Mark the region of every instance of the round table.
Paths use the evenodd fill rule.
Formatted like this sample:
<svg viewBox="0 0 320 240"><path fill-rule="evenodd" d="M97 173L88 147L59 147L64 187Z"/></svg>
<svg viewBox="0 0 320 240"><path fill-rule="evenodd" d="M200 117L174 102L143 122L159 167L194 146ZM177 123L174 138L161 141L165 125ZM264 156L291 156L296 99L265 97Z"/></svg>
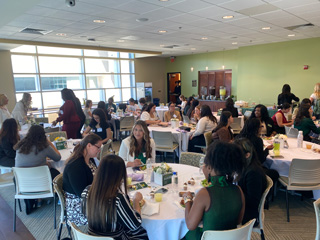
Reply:
<svg viewBox="0 0 320 240"><path fill-rule="evenodd" d="M161 107L156 107L156 111L159 118L163 123L164 121L164 113L169 110L167 106L162 106L164 107L159 106Z"/></svg>
<svg viewBox="0 0 320 240"><path fill-rule="evenodd" d="M160 209L159 213L151 216L142 215L142 226L147 230L149 239L152 240L173 240L182 239L188 231L185 220L185 210L179 204L181 197L179 197L178 192L183 191L183 183L188 181L192 176L196 182L194 186L188 185L188 191L195 192L201 188L200 181L204 179L204 175L199 173L199 168L187 165L179 164L168 164L174 171L178 172L179 183L177 192L173 192L171 184L164 186L168 187L169 191L163 195L163 199L160 203ZM149 188L137 190L143 194L146 201L154 202L154 199L148 199L148 195L152 189ZM158 187L160 186L152 182L149 184L153 187ZM132 172L132 168L128 168L127 171L128 173ZM131 191L130 195L134 194L135 191ZM149 178L144 181L148 183Z"/></svg>

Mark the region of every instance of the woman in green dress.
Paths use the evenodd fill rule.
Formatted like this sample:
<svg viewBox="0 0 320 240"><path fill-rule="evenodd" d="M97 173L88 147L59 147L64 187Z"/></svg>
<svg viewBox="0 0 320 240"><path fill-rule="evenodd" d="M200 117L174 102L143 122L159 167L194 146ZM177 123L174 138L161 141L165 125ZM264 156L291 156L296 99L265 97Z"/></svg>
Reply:
<svg viewBox="0 0 320 240"><path fill-rule="evenodd" d="M239 177L243 169L244 157L240 148L234 144L221 142L217 142L210 145L208 149L207 154L204 161L203 172L209 183L209 186L201 189L193 199L191 193L189 192L184 195L185 209L185 219L189 231L183 239L190 240L200 240L204 231L209 230L227 230L236 228L238 224L241 224L245 208L245 202L243 193L240 187L233 184L233 177L236 173ZM203 228L197 227L202 220L203 222Z"/></svg>

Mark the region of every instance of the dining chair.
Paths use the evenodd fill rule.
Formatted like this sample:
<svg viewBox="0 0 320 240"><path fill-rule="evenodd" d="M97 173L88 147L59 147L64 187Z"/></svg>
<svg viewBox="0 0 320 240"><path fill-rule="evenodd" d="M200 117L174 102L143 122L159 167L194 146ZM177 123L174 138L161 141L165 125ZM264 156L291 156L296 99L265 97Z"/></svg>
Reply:
<svg viewBox="0 0 320 240"><path fill-rule="evenodd" d="M154 140L156 148L156 151L164 152L173 152L173 157L175 161L176 155L174 152L179 146L179 145L180 144L173 142L173 137L172 132L167 131L169 132L155 131L153 129L152 133L152 137Z"/></svg>
<svg viewBox="0 0 320 240"><path fill-rule="evenodd" d="M35 118L35 121L37 124L42 123L49 123L49 118L45 117L39 117Z"/></svg>
<svg viewBox="0 0 320 240"><path fill-rule="evenodd" d="M55 139L55 138L59 137L63 137L67 139L67 136L66 131L56 131L58 132L54 132L46 133L46 135L49 139L52 143Z"/></svg>
<svg viewBox="0 0 320 240"><path fill-rule="evenodd" d="M317 199L317 200L313 202L314 207L315 211L316 219L316 235L315 240L320 240L320 199Z"/></svg>
<svg viewBox="0 0 320 240"><path fill-rule="evenodd" d="M292 138L297 138L298 134L299 134L299 130L295 128L291 127L285 126L285 132L287 136L287 137Z"/></svg>
<svg viewBox="0 0 320 240"><path fill-rule="evenodd" d="M67 223L66 204L64 195L63 184L63 175L62 173L60 174L54 178L53 183L53 187L56 194L57 192L58 197L60 201L60 205L61 209L60 214L60 223L58 233L57 240L60 240L62 231L63 225L66 225L69 235L70 236L71 236L71 232L70 227ZM54 213L54 217L56 218L56 210Z"/></svg>
<svg viewBox="0 0 320 240"><path fill-rule="evenodd" d="M134 124L134 116L124 116L126 117L121 117L119 121L120 121L119 134L119 138L121 142L121 139L122 141L121 132L125 131L126 134L127 130L129 132L131 132L132 128ZM125 137L127 136L125 133Z"/></svg>
<svg viewBox="0 0 320 240"><path fill-rule="evenodd" d="M16 185L16 192L14 198L14 204L13 231L16 232L16 199L37 199L53 197L54 199L54 213L56 208L55 197L53 190L51 175L48 166L42 166L38 167L22 168L12 167L15 179ZM54 228L56 225L56 220L54 217Z"/></svg>
<svg viewBox="0 0 320 240"><path fill-rule="evenodd" d="M73 240L112 240L115 238L101 236L97 236L89 235L80 231L80 229L73 223L69 221L69 225L70 225L72 230L73 236L74 237Z"/></svg>
<svg viewBox="0 0 320 240"><path fill-rule="evenodd" d="M267 182L267 186L263 194L262 195L259 205L259 212L258 223L259 223L257 226L253 227L253 232L257 232L260 233L261 239L261 240L265 240L263 228L264 228L264 207L266 198L269 192L273 185L273 183L272 179L268 176L266 176Z"/></svg>
<svg viewBox="0 0 320 240"><path fill-rule="evenodd" d="M182 152L180 155L179 163L182 164L198 167L199 167L200 163L200 159L204 157L205 157L205 155L201 153L187 152Z"/></svg>
<svg viewBox="0 0 320 240"><path fill-rule="evenodd" d="M251 118L250 117L252 113L252 111L247 111L249 110L245 111L244 115L245 119Z"/></svg>
<svg viewBox="0 0 320 240"><path fill-rule="evenodd" d="M242 119L240 117L236 118L237 117L233 118L233 123L230 124L230 126L232 129L234 134L239 134L242 129L241 124Z"/></svg>
<svg viewBox="0 0 320 240"><path fill-rule="evenodd" d="M255 219L252 219L245 224L238 228L229 230L219 231L212 231L210 230L204 231L202 236L201 240L223 239L224 240L249 240L251 239L251 235L254 223L255 223Z"/></svg>
<svg viewBox="0 0 320 240"><path fill-rule="evenodd" d="M320 159L299 159L293 158L289 170L289 177L281 176L279 177L279 181L286 189L286 200L287 218L287 222L290 222L289 211L289 206L288 191L291 190L307 191L320 189Z"/></svg>
<svg viewBox="0 0 320 240"><path fill-rule="evenodd" d="M112 142L112 141L113 140L109 139L106 144L102 145L100 152L99 160L101 161L103 157L111 153L109 150L111 146Z"/></svg>

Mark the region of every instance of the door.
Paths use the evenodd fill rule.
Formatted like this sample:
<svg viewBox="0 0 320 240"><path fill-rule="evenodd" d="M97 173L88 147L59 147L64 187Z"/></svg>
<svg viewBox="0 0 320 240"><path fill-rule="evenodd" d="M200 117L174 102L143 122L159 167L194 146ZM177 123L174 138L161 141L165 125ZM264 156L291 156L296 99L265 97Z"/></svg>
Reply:
<svg viewBox="0 0 320 240"><path fill-rule="evenodd" d="M181 72L176 72L174 73L168 73L167 76L167 96L168 102L172 102L176 103L179 102L179 97L181 94Z"/></svg>

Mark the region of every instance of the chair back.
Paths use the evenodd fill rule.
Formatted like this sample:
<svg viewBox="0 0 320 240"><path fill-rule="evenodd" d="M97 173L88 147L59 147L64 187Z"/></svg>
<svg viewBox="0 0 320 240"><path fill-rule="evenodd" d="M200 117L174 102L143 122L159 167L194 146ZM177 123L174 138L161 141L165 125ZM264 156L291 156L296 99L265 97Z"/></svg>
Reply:
<svg viewBox="0 0 320 240"><path fill-rule="evenodd" d="M239 228L234 229L230 230L220 231L204 231L201 240L210 240L214 239L229 240L250 240L251 238L252 229L255 222L255 219L253 219L249 221L244 225Z"/></svg>
<svg viewBox="0 0 320 240"><path fill-rule="evenodd" d="M64 222L66 205L65 200L63 186L63 175L62 173L60 174L54 178L53 182L53 186L55 191L57 194L61 204L61 206L60 221L63 222Z"/></svg>
<svg viewBox="0 0 320 240"><path fill-rule="evenodd" d="M152 131L152 137L154 140L156 147L157 148L168 149L172 149L173 147L173 139L172 132Z"/></svg>
<svg viewBox="0 0 320 240"><path fill-rule="evenodd" d="M288 190L290 190L290 186L298 187L302 187L307 186L309 191L310 190L320 189L320 159L298 159L294 158L290 166L289 171L289 175Z"/></svg>
<svg viewBox="0 0 320 240"><path fill-rule="evenodd" d="M212 132L210 131L205 133L204 134L204 135L206 146L207 149L209 146L212 142Z"/></svg>
<svg viewBox="0 0 320 240"><path fill-rule="evenodd" d="M74 223L70 222L69 223L69 224L71 227L74 239L75 240L112 240L115 238L99 236L94 236L86 234L80 231L80 230Z"/></svg>
<svg viewBox="0 0 320 240"><path fill-rule="evenodd" d="M272 179L268 176L266 176L267 184L267 186L263 194L262 195L259 205L259 225L253 228L253 231L256 232L260 232L260 229L263 229L264 223L264 207L266 198L269 192L273 185L273 183Z"/></svg>
<svg viewBox="0 0 320 240"><path fill-rule="evenodd" d="M315 240L320 240L320 198L313 202L313 203L315 211L316 219L316 225L317 223L316 230L316 235Z"/></svg>
<svg viewBox="0 0 320 240"><path fill-rule="evenodd" d="M63 137L67 139L67 136L66 131L56 131L58 132L54 132L46 133L46 135L49 139L52 143L55 139L55 138L59 137Z"/></svg>
<svg viewBox="0 0 320 240"><path fill-rule="evenodd" d="M49 119L46 117L39 117L35 118L35 121L37 124L42 123L49 123Z"/></svg>
<svg viewBox="0 0 320 240"><path fill-rule="evenodd" d="M134 116L127 116L125 117L121 117L119 121L120 121L120 124L119 131L131 131L134 124Z"/></svg>
<svg viewBox="0 0 320 240"><path fill-rule="evenodd" d="M16 193L15 198L30 199L40 198L53 197L53 191L51 175L48 166L42 166L38 167L23 168L13 167L13 170L16 183Z"/></svg>
<svg viewBox="0 0 320 240"><path fill-rule="evenodd" d="M56 126L58 127L54 127L44 128L45 132L46 133L59 132L60 131L60 127Z"/></svg>
<svg viewBox="0 0 320 240"><path fill-rule="evenodd" d="M237 133L238 132L240 132L242 128L241 127L241 120L243 120L239 117L237 118L233 118L233 123L230 124L230 126L233 130L233 131Z"/></svg>
<svg viewBox="0 0 320 240"><path fill-rule="evenodd" d="M185 152L181 152L180 157L179 163L182 164L198 167L199 167L201 157L205 157L205 155L201 153Z"/></svg>
<svg viewBox="0 0 320 240"><path fill-rule="evenodd" d="M113 140L109 139L106 144L102 145L100 152L100 155L99 160L101 161L103 157L107 155L109 152L110 154L109 149L111 147L112 141Z"/></svg>
<svg viewBox="0 0 320 240"><path fill-rule="evenodd" d="M285 132L287 136L287 137L292 138L297 138L298 134L299 134L299 130L295 128L291 127L285 126Z"/></svg>

